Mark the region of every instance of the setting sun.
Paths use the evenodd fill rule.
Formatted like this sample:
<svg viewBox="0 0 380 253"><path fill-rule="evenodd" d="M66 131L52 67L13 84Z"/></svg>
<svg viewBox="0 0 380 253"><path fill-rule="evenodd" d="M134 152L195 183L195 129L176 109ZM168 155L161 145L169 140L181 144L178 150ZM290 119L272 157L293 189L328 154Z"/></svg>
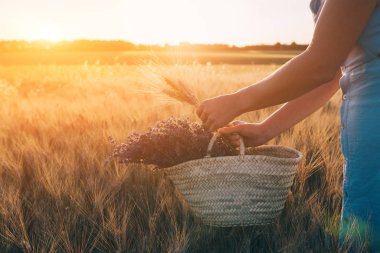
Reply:
<svg viewBox="0 0 380 253"><path fill-rule="evenodd" d="M28 34L26 39L31 41L32 40L46 40L52 42L57 42L61 40L65 39L58 29L51 25L44 25L39 27L32 29L31 30L29 34Z"/></svg>

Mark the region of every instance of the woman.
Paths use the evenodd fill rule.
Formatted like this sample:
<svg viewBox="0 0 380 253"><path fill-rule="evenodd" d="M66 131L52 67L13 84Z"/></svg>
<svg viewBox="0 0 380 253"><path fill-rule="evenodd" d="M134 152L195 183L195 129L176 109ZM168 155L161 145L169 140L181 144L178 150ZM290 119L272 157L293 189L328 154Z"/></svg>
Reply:
<svg viewBox="0 0 380 253"><path fill-rule="evenodd" d="M294 58L271 75L259 82L236 92L204 101L196 112L208 129L218 130L227 136L233 144L237 146L241 135L249 146L261 145L305 118L322 106L339 90L339 82L343 92L341 112L341 144L344 157L344 173L342 221L340 232L341 244L348 238L354 223L356 227L352 242L357 238L367 237L371 245L371 252L380 252L380 0L313 0L310 5L315 17L316 25L312 41L306 51ZM222 129L236 117L243 113L283 103L288 102L263 122L258 124L241 122Z"/></svg>

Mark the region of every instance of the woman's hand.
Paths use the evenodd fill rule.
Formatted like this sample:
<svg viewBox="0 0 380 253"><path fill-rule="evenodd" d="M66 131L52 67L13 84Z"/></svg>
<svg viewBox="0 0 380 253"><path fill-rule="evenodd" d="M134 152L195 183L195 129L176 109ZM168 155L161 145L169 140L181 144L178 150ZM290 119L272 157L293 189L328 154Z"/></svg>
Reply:
<svg viewBox="0 0 380 253"><path fill-rule="evenodd" d="M269 129L260 123L249 123L241 121L234 121L231 126L221 128L217 131L222 134L233 146L238 147L240 146L240 138L243 138L244 142L247 147L254 147L259 146L264 144L275 136L271 135Z"/></svg>
<svg viewBox="0 0 380 253"><path fill-rule="evenodd" d="M238 93L233 93L235 94L230 94L217 97L203 101L197 110L197 115L203 122L206 128L211 131L215 131L219 128L227 125L236 117L243 113L242 99L238 97Z"/></svg>

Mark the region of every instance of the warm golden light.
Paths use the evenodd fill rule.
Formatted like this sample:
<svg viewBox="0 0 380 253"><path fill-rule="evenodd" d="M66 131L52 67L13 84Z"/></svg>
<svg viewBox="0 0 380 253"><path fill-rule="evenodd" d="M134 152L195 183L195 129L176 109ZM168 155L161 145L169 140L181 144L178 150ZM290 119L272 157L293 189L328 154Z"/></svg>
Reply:
<svg viewBox="0 0 380 253"><path fill-rule="evenodd" d="M29 32L27 39L30 40L44 40L52 42L57 42L61 40L65 39L58 29L51 25L43 25L41 26L40 26L30 30L30 34Z"/></svg>
<svg viewBox="0 0 380 253"><path fill-rule="evenodd" d="M127 40L135 43L150 44L176 44L181 42L202 43L218 43L240 45L283 42L288 43L295 41L299 43L308 43L313 31L313 24L312 15L309 9L309 1L289 0L285 1L243 0L228 1L206 0L113 0L106 1L96 0L36 1L13 0L0 7L0 40L5 39L37 40L41 39L55 41L62 39L67 40L77 39L102 40Z"/></svg>

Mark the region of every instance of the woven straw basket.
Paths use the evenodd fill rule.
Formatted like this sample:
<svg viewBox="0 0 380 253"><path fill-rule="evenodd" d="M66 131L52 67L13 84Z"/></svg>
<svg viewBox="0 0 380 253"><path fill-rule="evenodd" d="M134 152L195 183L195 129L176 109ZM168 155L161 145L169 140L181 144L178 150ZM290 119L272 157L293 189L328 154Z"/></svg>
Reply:
<svg viewBox="0 0 380 253"><path fill-rule="evenodd" d="M246 150L243 141L240 142L240 156L210 157L212 147L219 134L215 134L209 144L206 158L185 162L163 170L185 198L194 214L201 219L204 224L221 227L243 226L268 224L281 214L296 172L297 166L302 157L300 152L290 148L279 146L263 146L252 149L249 154L245 154Z"/></svg>

